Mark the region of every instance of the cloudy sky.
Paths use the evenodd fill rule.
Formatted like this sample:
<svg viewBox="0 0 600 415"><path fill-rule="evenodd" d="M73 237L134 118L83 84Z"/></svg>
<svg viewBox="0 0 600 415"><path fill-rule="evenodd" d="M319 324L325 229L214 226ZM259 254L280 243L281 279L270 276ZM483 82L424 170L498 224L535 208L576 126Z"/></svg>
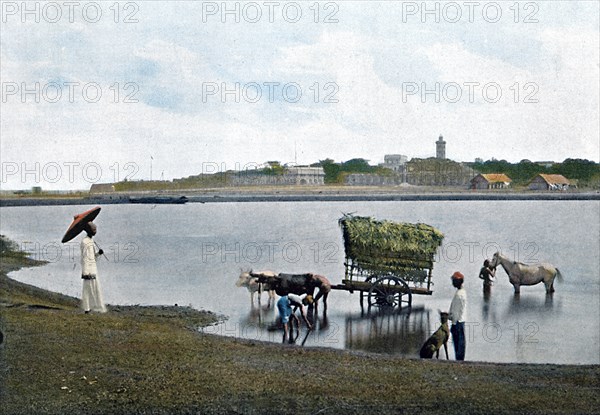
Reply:
<svg viewBox="0 0 600 415"><path fill-rule="evenodd" d="M496 158L516 162L522 159L561 161L566 158L585 158L600 162L599 101L599 5L598 1L476 2L278 2L114 2L40 2L2 1L1 40L1 132L2 188L82 189L93 183L128 179L169 179L255 165L271 160L305 165L328 157L341 162L358 156L379 164L385 154L406 154L409 158L434 156L437 137L442 133L447 143L447 157L459 161Z"/></svg>

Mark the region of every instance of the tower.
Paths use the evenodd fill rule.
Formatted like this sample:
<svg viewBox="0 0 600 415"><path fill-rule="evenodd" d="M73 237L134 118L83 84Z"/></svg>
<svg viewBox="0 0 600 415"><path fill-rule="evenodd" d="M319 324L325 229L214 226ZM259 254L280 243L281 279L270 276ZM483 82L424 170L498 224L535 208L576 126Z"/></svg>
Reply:
<svg viewBox="0 0 600 415"><path fill-rule="evenodd" d="M436 143L436 158L439 159L446 159L446 151L445 149L446 143L443 139L443 136L440 134L438 141Z"/></svg>

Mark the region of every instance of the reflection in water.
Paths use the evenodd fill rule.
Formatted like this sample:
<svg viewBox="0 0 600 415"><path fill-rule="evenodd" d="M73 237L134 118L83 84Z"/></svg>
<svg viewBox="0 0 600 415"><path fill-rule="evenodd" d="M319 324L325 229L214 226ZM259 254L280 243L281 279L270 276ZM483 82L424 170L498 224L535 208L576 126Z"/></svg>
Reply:
<svg viewBox="0 0 600 415"><path fill-rule="evenodd" d="M497 321L496 312L496 306L494 302L492 297L491 288L487 287L486 289L484 286L483 292L482 313L482 317L483 321L487 323L487 322L491 321L493 322Z"/></svg>
<svg viewBox="0 0 600 415"><path fill-rule="evenodd" d="M245 316L240 316L239 321L225 321L217 326L211 332L215 334L260 340L274 341L274 331L279 328L273 326L273 307L262 306L252 306Z"/></svg>
<svg viewBox="0 0 600 415"><path fill-rule="evenodd" d="M273 308L271 307L258 305L257 307L253 304L247 316L240 321L242 326L252 326L260 328L266 328L267 324L264 318L271 315Z"/></svg>
<svg viewBox="0 0 600 415"><path fill-rule="evenodd" d="M491 295L491 287L489 286L484 286L483 291L483 298L485 303L489 302Z"/></svg>
<svg viewBox="0 0 600 415"><path fill-rule="evenodd" d="M514 315L522 313L533 312L539 315L540 312L549 312L553 310L554 306L554 294L540 294L538 295L530 295L523 297L522 294L514 294L510 300L507 315Z"/></svg>
<svg viewBox="0 0 600 415"><path fill-rule="evenodd" d="M282 339L285 344L288 339L289 343L298 343L301 339L303 347L312 334L326 332L330 326L325 308L321 317L318 316L317 310L311 305L306 308L307 318L312 326L312 330L308 330L302 316L299 308L294 308L294 314L298 319L290 318L292 328L290 332L290 338L285 340L284 329L279 314L274 307L262 306L257 307L253 306L245 318L240 319L241 332L256 331L258 334L261 330L268 332L267 337L262 340L277 341L276 339ZM243 332L241 337L246 337ZM283 337L278 337L280 332ZM318 334L312 337L321 336Z"/></svg>
<svg viewBox="0 0 600 415"><path fill-rule="evenodd" d="M430 317L429 310L414 307L407 312L400 313L372 314L359 317L347 316L346 321L346 348L371 352L397 354L408 356L416 356L422 345L430 334Z"/></svg>
<svg viewBox="0 0 600 415"><path fill-rule="evenodd" d="M312 325L314 330L322 331L326 331L329 326L329 320L327 316L327 308L325 307L323 311L322 315L319 319L318 308L313 308L313 305L308 305L308 318Z"/></svg>

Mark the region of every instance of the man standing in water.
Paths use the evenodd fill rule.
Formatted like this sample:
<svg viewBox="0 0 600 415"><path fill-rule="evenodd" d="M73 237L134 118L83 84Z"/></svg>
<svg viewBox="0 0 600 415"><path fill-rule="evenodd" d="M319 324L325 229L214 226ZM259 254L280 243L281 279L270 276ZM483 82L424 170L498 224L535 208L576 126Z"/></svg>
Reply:
<svg viewBox="0 0 600 415"><path fill-rule="evenodd" d="M463 287L464 275L457 271L451 277L453 286L458 289L457 290L452 300L449 312L449 318L453 323L451 330L455 353L456 360L462 361L465 357L466 341L465 336L464 325L466 318L466 314L467 298L466 291Z"/></svg>
<svg viewBox="0 0 600 415"><path fill-rule="evenodd" d="M312 295L317 287L319 290L318 294L314 298L314 307L316 313L318 301L322 297L323 299L323 314L325 317L327 310L327 299L329 294L331 290L331 282L324 276L310 273L307 281L307 285L309 288L308 292Z"/></svg>
<svg viewBox="0 0 600 415"><path fill-rule="evenodd" d="M94 242L92 238L96 234L97 228L93 222L88 222L84 229L88 235L81 240L81 254L82 276L83 282L82 301L81 306L85 313L89 313L90 311L102 313L107 311L102 298L99 282L97 278L97 271L96 258L104 253L102 250L96 251Z"/></svg>
<svg viewBox="0 0 600 415"><path fill-rule="evenodd" d="M479 274L479 278L483 280L483 288L484 294L489 294L491 290L495 276L495 269L490 266L490 262L486 259L484 262Z"/></svg>

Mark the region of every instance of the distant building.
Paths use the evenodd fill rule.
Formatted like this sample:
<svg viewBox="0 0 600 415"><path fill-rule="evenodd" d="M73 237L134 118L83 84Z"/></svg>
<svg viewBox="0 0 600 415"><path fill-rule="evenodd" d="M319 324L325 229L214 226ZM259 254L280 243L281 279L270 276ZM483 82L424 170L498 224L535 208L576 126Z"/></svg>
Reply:
<svg viewBox="0 0 600 415"><path fill-rule="evenodd" d="M446 143L443 139L443 136L440 134L438 141L436 143L436 158L439 159L446 159Z"/></svg>
<svg viewBox="0 0 600 415"><path fill-rule="evenodd" d="M529 187L530 190L567 190L570 185L570 181L563 176L558 174L539 174L530 182Z"/></svg>
<svg viewBox="0 0 600 415"><path fill-rule="evenodd" d="M100 183L96 184L92 184L89 191L90 197L97 199L119 201L124 202L129 200L129 195L126 193L120 193L116 191L114 184L110 183Z"/></svg>
<svg viewBox="0 0 600 415"><path fill-rule="evenodd" d="M425 186L462 186L467 187L470 185L470 181L476 173L472 168L464 164L447 159L430 158L426 159L419 159L413 158L407 164L407 183L412 185Z"/></svg>
<svg viewBox="0 0 600 415"><path fill-rule="evenodd" d="M115 193L115 188L114 184L110 183L95 183L97 184L92 184L90 188L89 193L95 195L113 193Z"/></svg>
<svg viewBox="0 0 600 415"><path fill-rule="evenodd" d="M409 158L405 155L395 154L389 154L384 156L384 162L381 166L389 169L395 172L402 172Z"/></svg>
<svg viewBox="0 0 600 415"><path fill-rule="evenodd" d="M287 168L284 174L290 184L301 185L324 185L324 181L325 175L324 169L320 167L296 166Z"/></svg>
<svg viewBox="0 0 600 415"><path fill-rule="evenodd" d="M392 175L385 175L362 173L350 173L345 178L345 184L352 186L396 186L402 184L402 176L396 174Z"/></svg>
<svg viewBox="0 0 600 415"><path fill-rule="evenodd" d="M260 171L252 172L240 172L228 175L227 180L228 184L234 186L272 185L324 185L325 172L322 167L297 166L285 168L284 173L275 175L271 174L266 174Z"/></svg>
<svg viewBox="0 0 600 415"><path fill-rule="evenodd" d="M512 181L506 174L500 174L494 173L492 174L479 174L471 180L471 189L502 189L510 187Z"/></svg>
<svg viewBox="0 0 600 415"><path fill-rule="evenodd" d="M356 173L348 174L345 178L345 184L357 186L394 186L405 184L419 186L451 186L468 187L472 178L476 173L470 166L447 159L440 159L432 157L427 159L420 159L414 158L402 165L399 169L391 174L374 174Z"/></svg>

